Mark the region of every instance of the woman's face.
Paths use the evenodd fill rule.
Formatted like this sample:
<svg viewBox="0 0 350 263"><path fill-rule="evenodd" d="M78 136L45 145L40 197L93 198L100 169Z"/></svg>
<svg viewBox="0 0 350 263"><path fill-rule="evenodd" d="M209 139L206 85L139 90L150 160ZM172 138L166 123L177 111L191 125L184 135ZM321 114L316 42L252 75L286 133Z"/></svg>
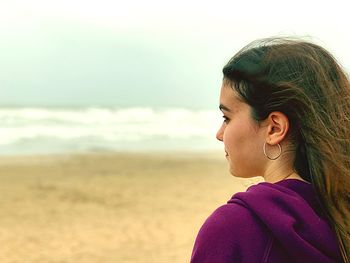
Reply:
<svg viewBox="0 0 350 263"><path fill-rule="evenodd" d="M224 120L220 128L217 133L216 138L224 143L226 157L229 163L230 173L237 177L250 178L248 177L262 176L264 164L266 163L266 159L263 153L264 135L264 128L259 126L252 118L250 114L250 106L247 104L240 101L230 86L224 82L221 89L220 96L220 108L224 116Z"/></svg>

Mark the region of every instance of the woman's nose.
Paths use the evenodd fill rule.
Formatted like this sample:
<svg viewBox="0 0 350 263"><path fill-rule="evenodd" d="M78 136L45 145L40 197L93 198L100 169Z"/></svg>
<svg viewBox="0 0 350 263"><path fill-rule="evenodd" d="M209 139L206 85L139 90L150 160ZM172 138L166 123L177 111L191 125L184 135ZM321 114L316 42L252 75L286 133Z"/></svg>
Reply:
<svg viewBox="0 0 350 263"><path fill-rule="evenodd" d="M223 131L224 129L223 124L217 132L216 135L217 140L222 141L223 141Z"/></svg>

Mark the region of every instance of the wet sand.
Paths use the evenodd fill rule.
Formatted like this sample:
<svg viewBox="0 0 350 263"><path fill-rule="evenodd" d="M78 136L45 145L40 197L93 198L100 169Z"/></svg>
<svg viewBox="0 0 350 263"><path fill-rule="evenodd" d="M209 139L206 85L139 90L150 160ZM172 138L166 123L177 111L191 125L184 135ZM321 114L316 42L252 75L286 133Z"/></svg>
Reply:
<svg viewBox="0 0 350 263"><path fill-rule="evenodd" d="M33 262L37 263L64 262L87 262L150 263L167 262L178 263L189 262L194 240L201 225L214 209L223 204L236 192L243 191L250 185L257 182L259 178L252 180L234 178L229 174L227 162L223 153L180 154L176 153L143 154L129 153L97 153L91 154L33 156L0 157L0 245L0 262Z"/></svg>

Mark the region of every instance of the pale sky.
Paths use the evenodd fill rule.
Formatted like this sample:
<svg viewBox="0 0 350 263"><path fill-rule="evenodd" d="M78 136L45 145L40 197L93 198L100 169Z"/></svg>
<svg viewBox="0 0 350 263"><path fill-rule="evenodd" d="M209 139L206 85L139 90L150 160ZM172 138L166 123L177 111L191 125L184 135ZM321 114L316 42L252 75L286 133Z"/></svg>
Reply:
<svg viewBox="0 0 350 263"><path fill-rule="evenodd" d="M6 1L0 0L0 106L16 105L31 106L110 106L127 107L138 106L208 108L217 107L222 75L221 69L234 53L253 40L264 37L286 35L304 36L320 44L332 52L347 70L350 69L349 36L350 21L346 1L257 1L158 1L152 0L146 1L68 0L52 1L48 0Z"/></svg>

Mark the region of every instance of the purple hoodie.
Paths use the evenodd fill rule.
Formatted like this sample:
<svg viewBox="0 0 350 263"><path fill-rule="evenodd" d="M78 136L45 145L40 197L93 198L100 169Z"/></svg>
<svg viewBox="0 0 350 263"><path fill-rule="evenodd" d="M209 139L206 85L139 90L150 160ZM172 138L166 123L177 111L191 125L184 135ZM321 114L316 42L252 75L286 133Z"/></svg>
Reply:
<svg viewBox="0 0 350 263"><path fill-rule="evenodd" d="M230 262L237 263L257 263L264 262L268 263L307 262L330 263L343 262L335 235L321 212L314 190L311 184L295 179L288 179L273 183L262 182L249 187L246 192L237 193L224 205L216 209L207 219L201 228L196 239L191 258L191 263L226 263Z"/></svg>

